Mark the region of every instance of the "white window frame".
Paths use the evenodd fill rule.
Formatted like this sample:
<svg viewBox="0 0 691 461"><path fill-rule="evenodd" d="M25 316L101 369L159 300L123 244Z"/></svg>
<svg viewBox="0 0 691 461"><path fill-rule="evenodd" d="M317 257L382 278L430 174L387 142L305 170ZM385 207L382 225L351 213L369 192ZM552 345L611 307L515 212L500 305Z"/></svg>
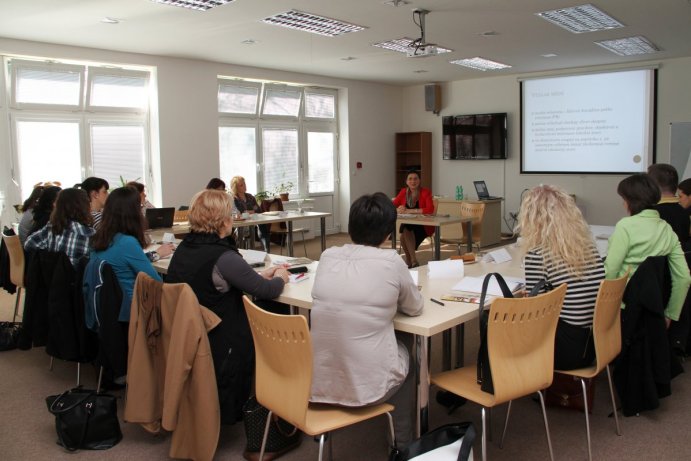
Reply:
<svg viewBox="0 0 691 461"><path fill-rule="evenodd" d="M145 114L149 110L136 107L124 107L102 106L92 105L91 100L92 84L95 77L100 76L133 77L131 78L144 78L150 89L151 72L132 70L118 68L100 67L89 67L87 72L86 85L86 89L85 110L97 112L106 112L110 114L115 113L124 113Z"/></svg>
<svg viewBox="0 0 691 461"><path fill-rule="evenodd" d="M105 64L98 65L87 63L66 63L21 59L10 56L2 56L3 73L10 81L12 85L4 85L9 103L6 107L6 113L9 119L9 154L11 178L18 186L21 173L17 140L17 121L65 122L76 122L79 126L79 138L81 177L94 176L91 140L91 124L126 125L143 125L144 135L144 175L141 179L147 187L147 191L152 201L156 200L156 193L152 146L151 116L155 99L151 85L155 70L128 69L120 67L109 67ZM79 105L27 103L16 102L17 76L18 69L30 68L46 71L52 70L75 72L80 73ZM132 76L138 78L145 77L149 88L147 108L88 106L92 79L96 75ZM22 196L28 195L28 191L19 191ZM112 188L120 184L111 184Z"/></svg>
<svg viewBox="0 0 691 461"><path fill-rule="evenodd" d="M235 87L243 87L257 89L257 99L255 107L255 113L245 113L223 112L218 108L219 116L223 117L244 118L256 119L262 103L262 86L261 82L248 81L244 80L219 78L217 86L217 100L220 93L220 89L224 86Z"/></svg>
<svg viewBox="0 0 691 461"><path fill-rule="evenodd" d="M339 116L338 99L339 91L333 88L309 87L302 85L272 82L245 81L244 83L252 86L257 85L261 87L259 94L260 102L255 115L219 112L219 127L251 127L255 129L256 154L256 178L258 191L249 191L255 193L265 188L264 167L265 169L263 138L263 129L296 129L298 134L298 182L291 193L293 198L298 200L322 197L333 197L333 203L338 203L339 191L339 143L338 120ZM307 132L329 132L334 134L334 180L332 192L309 192L309 182ZM267 89L283 89L286 88L302 91L299 111L297 116L263 115ZM328 94L334 97L334 118L312 117L305 117L305 93ZM238 80L232 80L227 77L218 77L219 85L230 82L234 85L239 85Z"/></svg>
<svg viewBox="0 0 691 461"><path fill-rule="evenodd" d="M57 111L64 110L74 111L75 110L80 110L84 105L85 66L50 62L34 61L15 59L11 59L10 63L11 93L11 108L18 109L27 109ZM78 103L74 105L31 103L19 102L16 100L18 77L18 70L27 68L45 71L59 71L74 72L80 74L79 93L79 98Z"/></svg>

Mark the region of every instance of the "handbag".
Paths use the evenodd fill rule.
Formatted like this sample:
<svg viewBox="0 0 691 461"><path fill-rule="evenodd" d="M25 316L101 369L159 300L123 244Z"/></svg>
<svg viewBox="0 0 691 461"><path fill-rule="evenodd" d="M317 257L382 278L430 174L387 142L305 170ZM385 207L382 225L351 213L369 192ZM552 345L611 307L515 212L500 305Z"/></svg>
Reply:
<svg viewBox="0 0 691 461"><path fill-rule="evenodd" d="M80 386L60 394L47 397L46 402L48 409L55 417L56 430L58 437L57 443L69 451L74 451L78 449L88 449L99 450L111 448L117 444L122 438L117 412L117 401L115 396L105 393L100 393L94 390L84 389Z"/></svg>
<svg viewBox="0 0 691 461"><path fill-rule="evenodd" d="M507 298L514 298L513 294L503 278L499 273L490 273L485 276L483 282L479 305L479 314L480 344L478 352L477 367L477 383L481 385L481 390L488 393L493 394L494 390L488 352L487 335L487 331L489 319L489 310L484 307L487 294L488 285L491 278L495 277L504 297ZM542 278L536 284L526 296L534 296L540 292L544 286L549 291L553 287Z"/></svg>
<svg viewBox="0 0 691 461"><path fill-rule="evenodd" d="M243 406L243 420L247 441L246 449L243 454L244 458L250 461L258 461L267 419L270 411L261 405L253 395ZM277 458L300 445L302 437L302 432L277 416L272 414L272 420L270 424L263 460L270 461Z"/></svg>
<svg viewBox="0 0 691 461"><path fill-rule="evenodd" d="M388 461L465 461L472 460L472 449L476 434L474 425L470 422L443 425L426 433L403 449L393 449Z"/></svg>
<svg viewBox="0 0 691 461"><path fill-rule="evenodd" d="M4 351L11 350L17 348L18 340L20 334L21 328L21 323L9 322L0 322L0 351Z"/></svg>
<svg viewBox="0 0 691 461"><path fill-rule="evenodd" d="M545 390L545 404L549 406L556 406L584 412L585 407L584 402L583 390L579 378L555 372L552 385ZM594 385L595 381L592 379L585 379L586 387L588 398L588 412L592 413L593 409L594 395Z"/></svg>

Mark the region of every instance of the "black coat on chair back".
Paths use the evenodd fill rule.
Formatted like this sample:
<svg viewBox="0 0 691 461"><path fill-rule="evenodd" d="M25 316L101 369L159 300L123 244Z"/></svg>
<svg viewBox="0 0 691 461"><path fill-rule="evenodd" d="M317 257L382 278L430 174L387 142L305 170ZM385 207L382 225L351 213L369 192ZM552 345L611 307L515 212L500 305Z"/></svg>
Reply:
<svg viewBox="0 0 691 461"><path fill-rule="evenodd" d="M638 268L627 284L623 299L625 306L621 316L622 334L622 351L615 365L614 376L615 385L620 398L623 414L627 416L635 415L643 411L655 409L659 406L659 398L671 395L672 362L673 358L667 335L664 313L671 292L671 278L666 255L647 258Z"/></svg>

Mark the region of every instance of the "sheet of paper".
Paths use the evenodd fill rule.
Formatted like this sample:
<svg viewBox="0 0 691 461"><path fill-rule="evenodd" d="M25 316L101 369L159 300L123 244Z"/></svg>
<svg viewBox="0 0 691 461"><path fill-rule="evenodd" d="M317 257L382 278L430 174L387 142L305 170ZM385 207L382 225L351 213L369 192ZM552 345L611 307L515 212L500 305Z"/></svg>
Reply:
<svg viewBox="0 0 691 461"><path fill-rule="evenodd" d="M249 265L256 264L264 262L266 257L267 253L262 251L245 249L240 249L239 251L245 260Z"/></svg>
<svg viewBox="0 0 691 461"><path fill-rule="evenodd" d="M409 270L409 272L413 280L415 285L418 285L419 275L417 270Z"/></svg>
<svg viewBox="0 0 691 461"><path fill-rule="evenodd" d="M428 276L430 279L451 278L455 278L457 279L463 277L464 273L463 260L448 260L438 261L431 261L427 264L429 269Z"/></svg>
<svg viewBox="0 0 691 461"><path fill-rule="evenodd" d="M504 248L499 248L499 249L489 252L488 255L491 260L496 263L502 263L507 262L512 260L512 258L508 251Z"/></svg>
<svg viewBox="0 0 691 461"><path fill-rule="evenodd" d="M473 293L481 294L484 277L474 277L466 276L458 283L451 288L454 291ZM523 287L525 282L518 278L510 277L504 277L505 280L509 288L512 292L517 290ZM489 295L498 296L502 296L502 292L496 279L492 278L488 284L487 293Z"/></svg>
<svg viewBox="0 0 691 461"><path fill-rule="evenodd" d="M175 243L176 240L174 235L175 234L166 232L163 235L162 241L165 243Z"/></svg>

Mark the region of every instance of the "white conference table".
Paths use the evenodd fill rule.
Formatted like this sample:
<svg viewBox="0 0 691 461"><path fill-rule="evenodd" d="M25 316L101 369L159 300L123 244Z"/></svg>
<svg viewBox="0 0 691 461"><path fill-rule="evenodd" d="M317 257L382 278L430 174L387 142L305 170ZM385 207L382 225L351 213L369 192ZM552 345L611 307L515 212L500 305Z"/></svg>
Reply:
<svg viewBox="0 0 691 461"><path fill-rule="evenodd" d="M248 219L236 219L232 222L234 228L246 227L283 222L287 222L287 237L288 255L293 257L293 222L295 221L320 218L321 246L323 252L326 248L326 218L333 214L326 212L305 211L301 212L289 210L289 211L250 214ZM151 232L153 242L162 240L162 236L165 232L177 234L185 233L189 232L189 226L185 223L180 224L175 224L170 228L163 228L153 229ZM250 237L253 244L254 242L254 233L250 231Z"/></svg>
<svg viewBox="0 0 691 461"><path fill-rule="evenodd" d="M413 317L398 313L394 318L394 328L399 331L413 334L415 338L415 350L412 355L412 363L418 384L419 433L427 432L428 418L429 370L428 359L431 337L444 332L443 363L445 368L450 368L450 329L458 326L458 354L462 354L462 327L465 322L478 317L478 304L445 301L443 306L432 302L432 298L439 300L445 294L458 293L450 290L462 277L438 278L429 278L427 265L412 270L418 272L418 282L424 302L423 314ZM298 283L290 283L285 286L283 292L275 300L295 307L310 310L312 305L311 293L318 264L317 260L307 265L309 278ZM505 247L514 259L501 264L478 262L464 265L464 275L473 276L481 276L490 272L498 272L505 276L523 278L522 258L514 243ZM166 274L171 258L164 258L152 264L159 273ZM276 262L286 261L287 256L268 254L265 268Z"/></svg>
<svg viewBox="0 0 691 461"><path fill-rule="evenodd" d="M399 214L397 218L395 231L392 234L392 248L396 249L396 240L399 227L402 224L407 224L427 226L435 226L434 251L434 260L440 260L441 250L441 243L439 238L441 225L462 223L474 221L476 218L455 216L428 215L424 214L416 215ZM467 251L472 252L472 226L468 226L467 245Z"/></svg>

